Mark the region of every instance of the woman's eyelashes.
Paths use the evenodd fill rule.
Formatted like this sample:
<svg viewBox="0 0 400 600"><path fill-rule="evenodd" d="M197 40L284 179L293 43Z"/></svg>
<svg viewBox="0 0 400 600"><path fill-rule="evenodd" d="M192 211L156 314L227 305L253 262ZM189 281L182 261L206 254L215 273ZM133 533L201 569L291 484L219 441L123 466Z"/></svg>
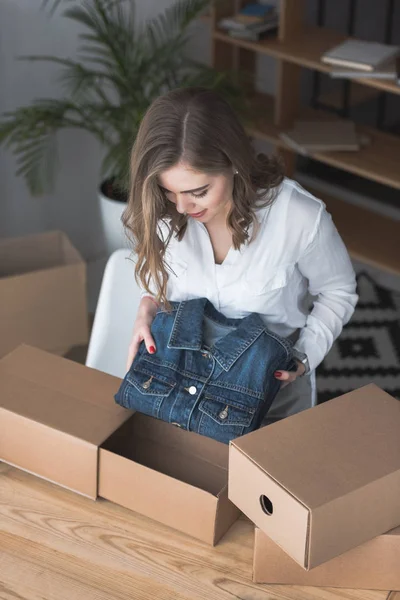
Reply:
<svg viewBox="0 0 400 600"><path fill-rule="evenodd" d="M208 190L209 189L207 189L202 192L198 194L192 193L191 194L192 197L197 198L202 198L207 194Z"/></svg>
<svg viewBox="0 0 400 600"><path fill-rule="evenodd" d="M209 188L206 189L200 193L196 193L190 192L190 194L192 197L197 199L205 197L209 190ZM165 197L172 202L176 202L175 198L171 197L172 193L172 192L169 191L162 188L160 188Z"/></svg>

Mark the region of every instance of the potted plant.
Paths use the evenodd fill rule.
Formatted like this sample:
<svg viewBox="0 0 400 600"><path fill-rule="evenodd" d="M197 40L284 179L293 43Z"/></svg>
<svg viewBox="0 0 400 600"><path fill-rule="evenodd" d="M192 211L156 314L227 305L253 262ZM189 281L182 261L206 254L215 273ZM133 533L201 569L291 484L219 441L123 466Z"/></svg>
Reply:
<svg viewBox="0 0 400 600"><path fill-rule="evenodd" d="M54 153L56 132L65 128L86 129L99 140L105 151L99 195L108 254L124 244L121 216L125 207L130 150L144 113L155 98L172 88L199 85L216 89L238 107L242 101L241 86L235 84L228 73L222 73L187 57L185 50L189 35L188 26L210 5L210 0L178 0L157 17L140 26L136 21L134 0L52 0L51 11L64 4L63 16L84 26L78 42L78 60L45 55L20 57L24 60L56 63L61 69L60 78L66 90L64 99L46 98L4 114L0 120L0 141L12 150L18 160L17 174L24 176L31 194L39 195L51 189L55 167ZM44 0L44 4L48 6L51 0Z"/></svg>

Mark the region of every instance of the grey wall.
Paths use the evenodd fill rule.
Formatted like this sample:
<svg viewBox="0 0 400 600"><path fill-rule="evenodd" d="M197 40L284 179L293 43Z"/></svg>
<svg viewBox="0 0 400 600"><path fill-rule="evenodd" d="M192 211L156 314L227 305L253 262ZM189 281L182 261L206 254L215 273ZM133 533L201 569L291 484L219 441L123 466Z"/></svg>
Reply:
<svg viewBox="0 0 400 600"><path fill-rule="evenodd" d="M15 175L16 161L9 151L0 147L0 236L12 236L58 228L64 230L88 261L102 255L103 246L97 199L97 186L100 175L99 170L102 154L100 145L83 131L64 131L58 136L59 166L54 192L44 197L32 198L23 179ZM50 19L40 8L42 0L0 0L0 113L31 102L38 97L62 97L62 91L56 79L57 70L50 65L30 64L16 61L16 56L26 54L46 54L75 58L78 28L72 22L62 17L61 10ZM209 31L206 24L198 23L194 30L190 50L197 57L202 54L205 60L209 59L210 46ZM172 4L172 0L136 0L138 17L142 19L154 16L167 6Z"/></svg>
<svg viewBox="0 0 400 600"><path fill-rule="evenodd" d="M5 236L23 234L57 228L63 229L86 256L94 255L100 250L96 234L99 223L96 202L96 183L98 176L98 166L101 153L96 143L85 133L68 131L60 135L58 141L60 165L59 174L53 194L39 198L32 198L23 179L15 175L16 161L9 151L0 148L0 176L1 184L0 207L0 235ZM3 0L0 4L0 75L1 79L0 108L1 112L32 102L34 98L51 96L60 97L62 92L55 78L56 70L50 65L30 64L17 61L16 56L26 54L48 54L74 57L77 29L57 15L51 20L39 9L41 0Z"/></svg>

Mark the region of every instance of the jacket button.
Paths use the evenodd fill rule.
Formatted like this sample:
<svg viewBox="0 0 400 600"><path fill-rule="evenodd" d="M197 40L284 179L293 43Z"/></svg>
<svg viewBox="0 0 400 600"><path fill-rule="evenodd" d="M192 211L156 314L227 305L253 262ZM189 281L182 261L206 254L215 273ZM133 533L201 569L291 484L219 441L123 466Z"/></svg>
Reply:
<svg viewBox="0 0 400 600"><path fill-rule="evenodd" d="M229 410L226 409L222 410L219 414L220 419L225 420L228 416L228 411Z"/></svg>
<svg viewBox="0 0 400 600"><path fill-rule="evenodd" d="M149 380L145 381L142 385L143 388L145 389L149 389L150 386L152 382L153 376L151 376Z"/></svg>
<svg viewBox="0 0 400 600"><path fill-rule="evenodd" d="M197 388L194 386L190 386L188 389L189 394L194 395L197 393Z"/></svg>
<svg viewBox="0 0 400 600"><path fill-rule="evenodd" d="M171 424L178 427L182 427L179 423L175 422L171 422Z"/></svg>

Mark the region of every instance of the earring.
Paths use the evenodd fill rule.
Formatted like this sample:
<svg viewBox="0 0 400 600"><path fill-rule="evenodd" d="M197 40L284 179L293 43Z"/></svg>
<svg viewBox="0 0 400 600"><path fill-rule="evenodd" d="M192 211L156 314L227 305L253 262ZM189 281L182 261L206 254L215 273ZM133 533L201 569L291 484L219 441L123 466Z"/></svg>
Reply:
<svg viewBox="0 0 400 600"><path fill-rule="evenodd" d="M234 175L237 175L238 174L238 170L237 169L234 171Z"/></svg>

